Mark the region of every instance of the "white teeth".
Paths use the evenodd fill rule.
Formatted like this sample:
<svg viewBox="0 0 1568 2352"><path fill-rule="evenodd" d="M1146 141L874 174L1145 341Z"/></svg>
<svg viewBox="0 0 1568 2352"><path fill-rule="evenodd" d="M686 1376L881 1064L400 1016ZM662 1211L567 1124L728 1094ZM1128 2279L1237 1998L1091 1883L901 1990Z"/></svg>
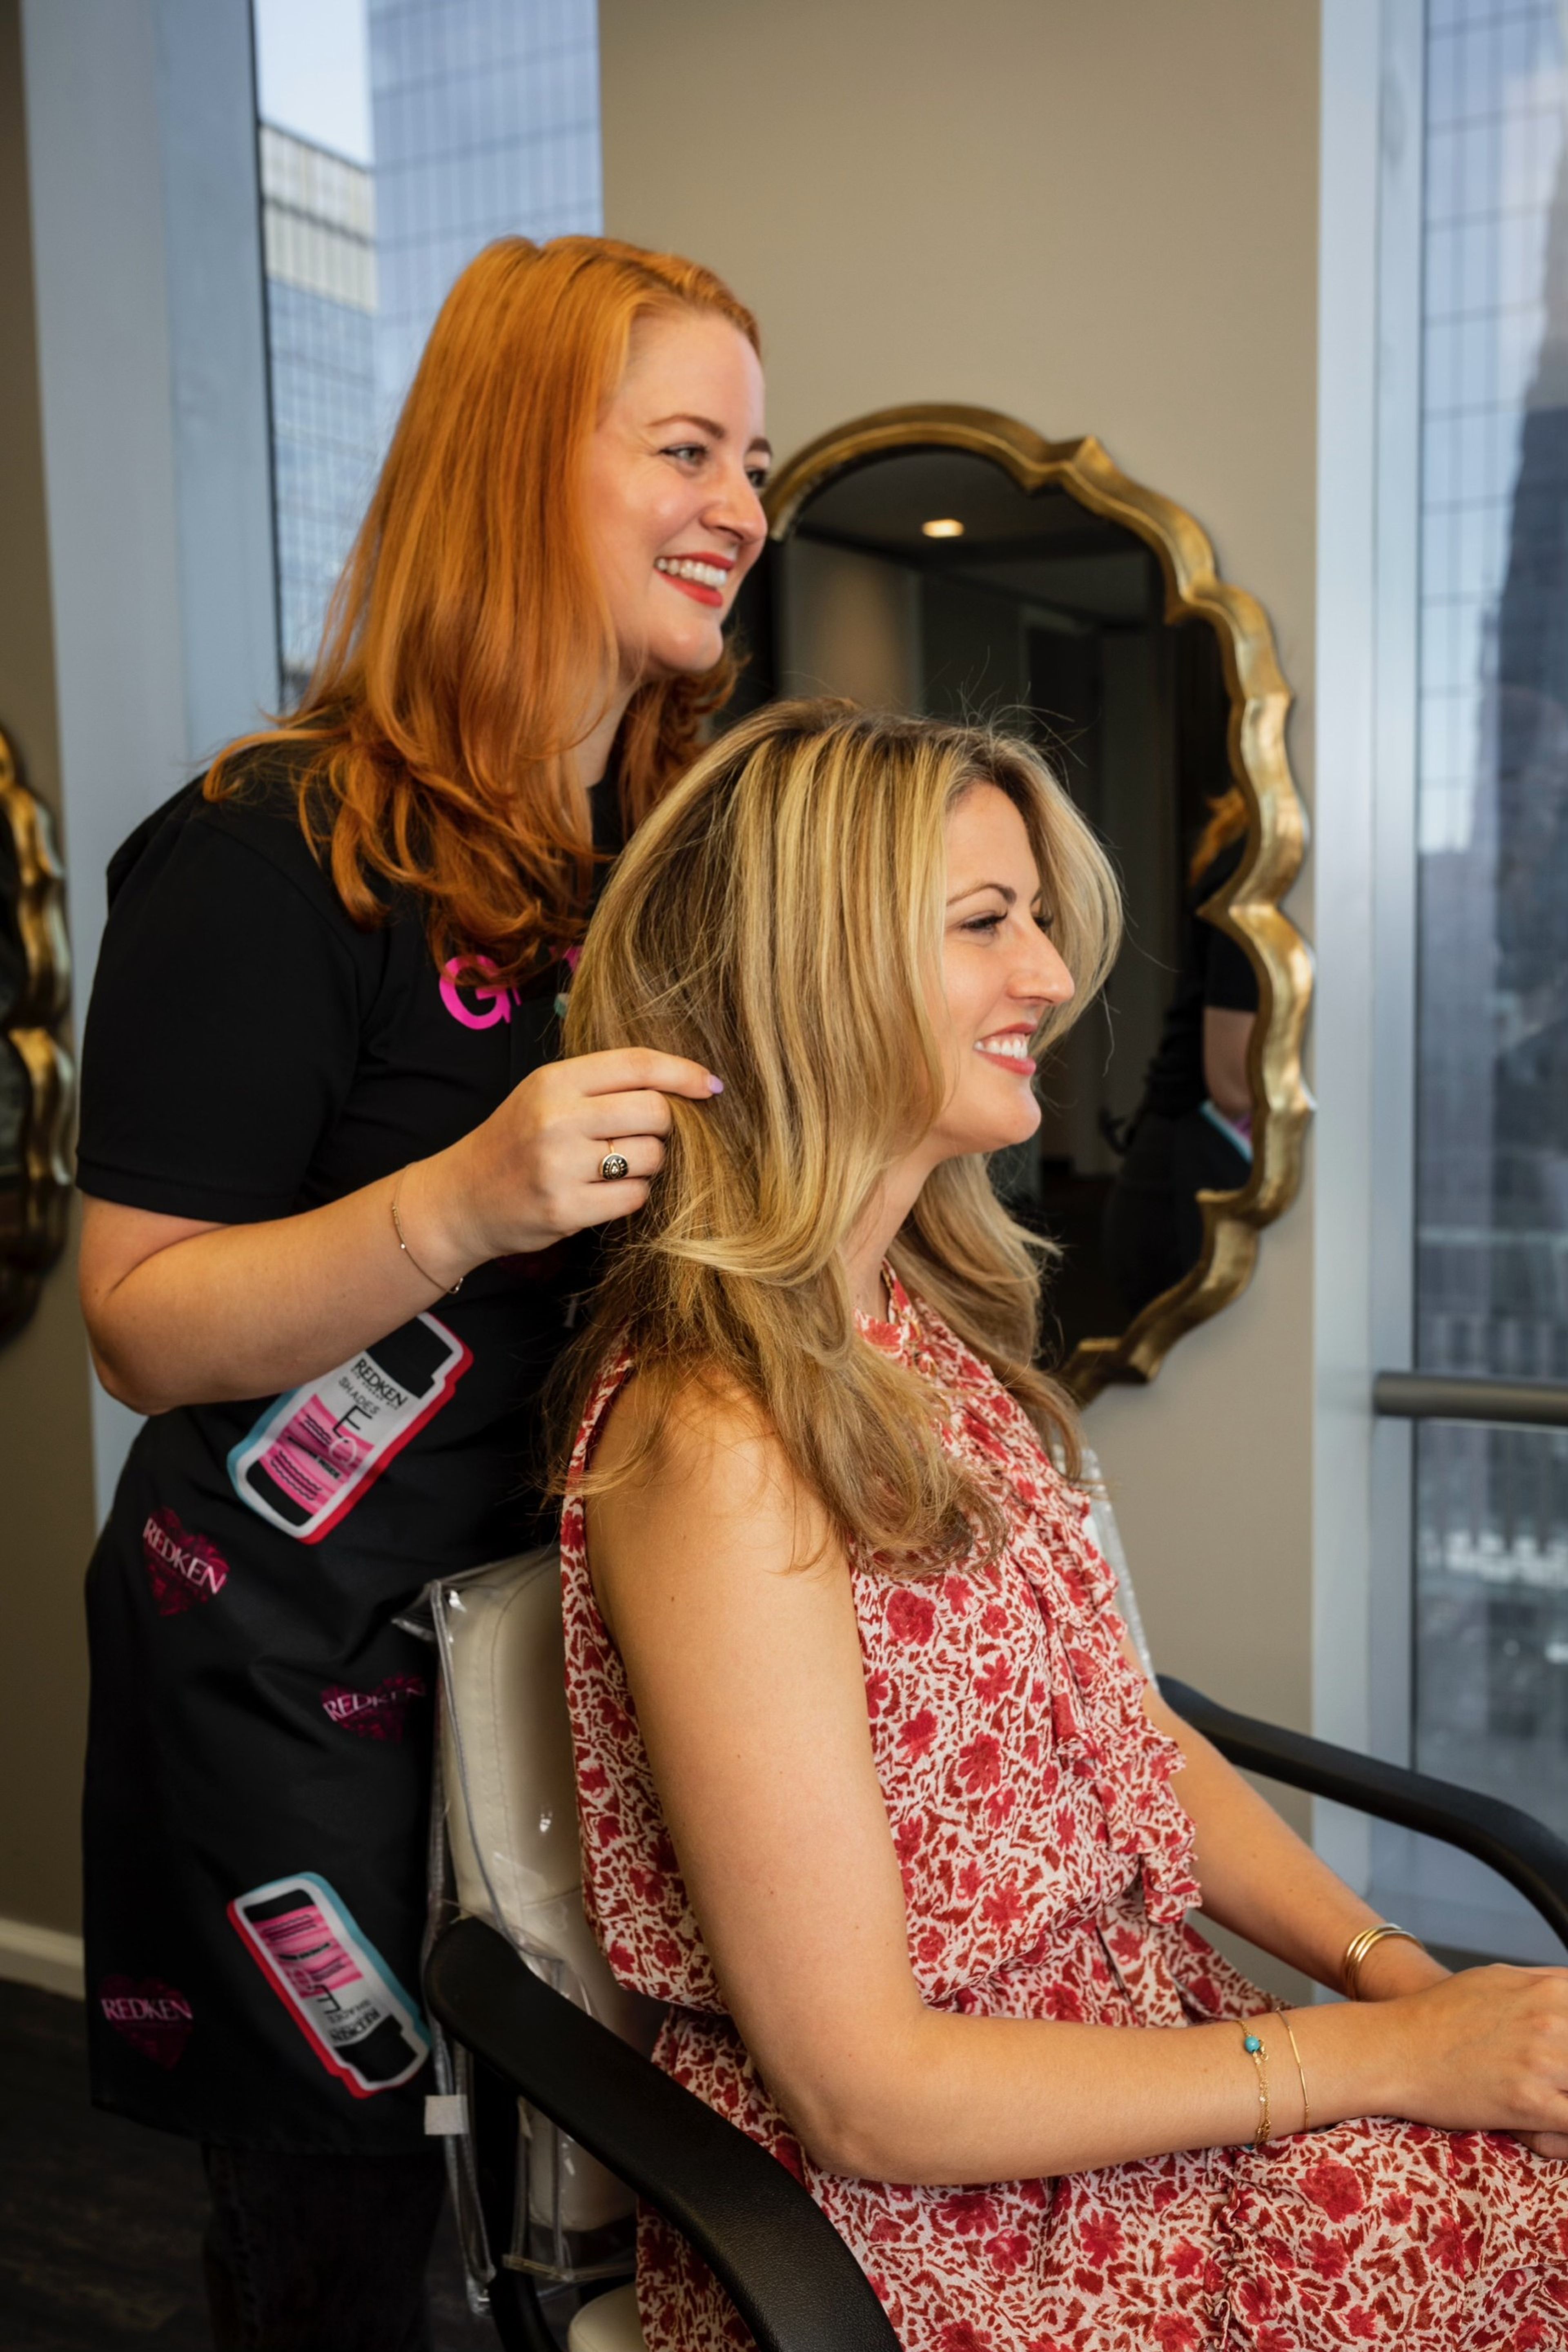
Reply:
<svg viewBox="0 0 1568 2352"><path fill-rule="evenodd" d="M721 593L726 585L728 575L722 568L693 559L672 559L661 557L656 560L655 569L668 575L689 581Z"/></svg>
<svg viewBox="0 0 1568 2352"><path fill-rule="evenodd" d="M975 1051L1008 1057L1022 1061L1029 1058L1029 1040L1016 1034L994 1036L977 1041Z"/></svg>

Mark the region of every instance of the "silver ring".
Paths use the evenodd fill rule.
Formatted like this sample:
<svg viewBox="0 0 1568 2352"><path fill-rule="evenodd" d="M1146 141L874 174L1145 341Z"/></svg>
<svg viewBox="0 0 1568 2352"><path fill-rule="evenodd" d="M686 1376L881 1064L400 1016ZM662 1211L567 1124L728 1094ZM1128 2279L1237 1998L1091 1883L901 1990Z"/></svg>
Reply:
<svg viewBox="0 0 1568 2352"><path fill-rule="evenodd" d="M600 1162L599 1172L601 1180L609 1182L624 1179L630 1173L628 1161L619 1151L612 1151L605 1154Z"/></svg>

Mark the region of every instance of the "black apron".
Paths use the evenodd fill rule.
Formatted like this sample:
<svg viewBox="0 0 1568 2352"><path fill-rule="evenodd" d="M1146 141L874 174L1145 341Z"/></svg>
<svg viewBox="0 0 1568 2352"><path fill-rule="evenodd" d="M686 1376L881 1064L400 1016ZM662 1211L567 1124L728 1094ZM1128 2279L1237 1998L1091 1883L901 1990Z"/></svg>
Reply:
<svg viewBox="0 0 1568 2352"><path fill-rule="evenodd" d="M281 1396L180 1409L148 1421L134 1444L87 1580L92 1685L85 1811L87 1981L93 2096L98 2105L221 2145L287 2150L403 2152L421 2146L429 2041L418 1998L431 1765L432 1654L397 1623L428 1580L529 1548L551 1523L539 1493L539 1397L594 1269L593 1236L482 1269L400 1328ZM87 1038L79 1181L88 1193L222 1222L313 1206L457 1139L558 1048L564 964L512 991L468 963L437 971L413 915L372 933L355 931L299 835L289 790L237 811L183 796L122 856ZM615 845L614 783L595 793L595 833ZM203 965L223 956L224 986Z"/></svg>

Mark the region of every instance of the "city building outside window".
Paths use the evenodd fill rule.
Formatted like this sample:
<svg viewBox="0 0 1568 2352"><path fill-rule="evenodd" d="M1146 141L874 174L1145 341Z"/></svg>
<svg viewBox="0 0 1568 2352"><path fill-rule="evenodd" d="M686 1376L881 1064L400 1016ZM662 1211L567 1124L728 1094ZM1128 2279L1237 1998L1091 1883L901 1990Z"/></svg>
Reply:
<svg viewBox="0 0 1568 2352"><path fill-rule="evenodd" d="M1426 32L1418 845L1419 932L1415 1365L1419 1371L1568 1381L1568 54L1557 0L1428 0ZM1568 1835L1568 1432L1431 1421L1416 1426L1415 1480L1415 1750L1419 1767L1521 1803Z"/></svg>
<svg viewBox="0 0 1568 2352"><path fill-rule="evenodd" d="M497 236L598 232L602 225L596 14L594 0L255 0L283 706L296 702L310 675L331 590L347 553L421 349L451 282L472 256Z"/></svg>

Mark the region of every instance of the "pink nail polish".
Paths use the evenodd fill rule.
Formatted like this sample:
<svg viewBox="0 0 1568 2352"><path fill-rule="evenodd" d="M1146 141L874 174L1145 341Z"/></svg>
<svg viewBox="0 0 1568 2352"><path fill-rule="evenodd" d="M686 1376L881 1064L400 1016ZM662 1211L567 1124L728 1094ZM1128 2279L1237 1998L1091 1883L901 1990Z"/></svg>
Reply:
<svg viewBox="0 0 1568 2352"><path fill-rule="evenodd" d="M710 1073L709 1081L710 1091L711 1095L717 1095L724 1092L724 1084L722 1079Z"/></svg>

